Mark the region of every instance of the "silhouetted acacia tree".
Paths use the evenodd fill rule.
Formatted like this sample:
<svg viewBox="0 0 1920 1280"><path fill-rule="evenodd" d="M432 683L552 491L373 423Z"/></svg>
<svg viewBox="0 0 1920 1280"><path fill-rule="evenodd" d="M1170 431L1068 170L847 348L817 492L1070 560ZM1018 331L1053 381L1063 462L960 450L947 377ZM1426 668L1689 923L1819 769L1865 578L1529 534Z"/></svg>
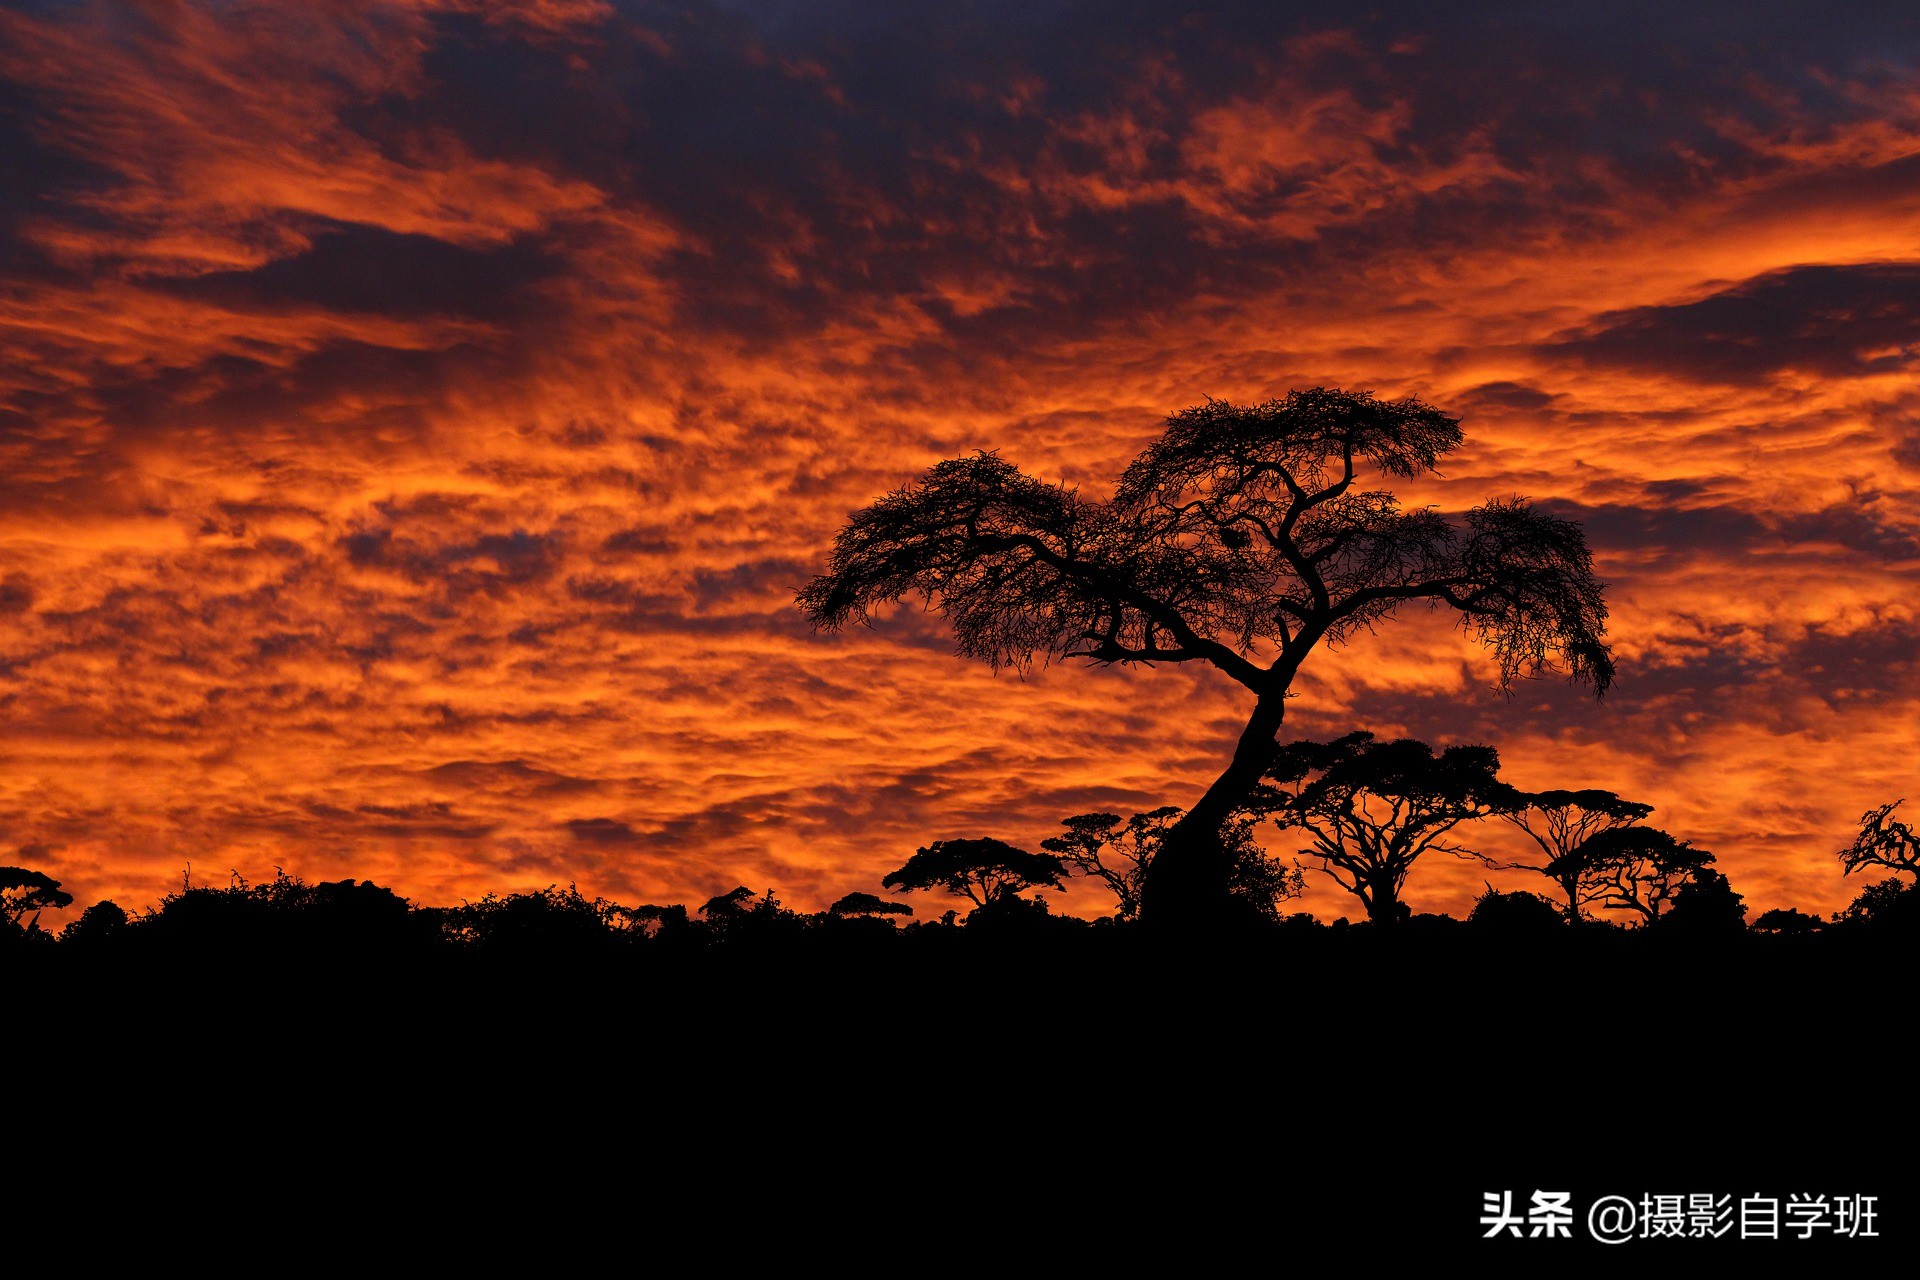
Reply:
<svg viewBox="0 0 1920 1280"><path fill-rule="evenodd" d="M913 916L913 908L908 904L887 900L863 891L855 891L844 896L830 905L827 911L831 916L844 918L863 917L871 918L898 915Z"/></svg>
<svg viewBox="0 0 1920 1280"><path fill-rule="evenodd" d="M1140 888L1146 867L1182 811L1178 807L1168 806L1130 816L1124 822L1117 813L1098 812L1076 815L1062 820L1065 833L1043 839L1040 846L1058 858L1072 873L1102 881L1115 897L1120 920L1132 920L1138 917Z"/></svg>
<svg viewBox="0 0 1920 1280"><path fill-rule="evenodd" d="M46 909L62 909L72 904L73 897L60 888L61 882L39 871L18 867L0 867L0 921L23 934L37 931L39 914ZM30 912L31 918L22 923Z"/></svg>
<svg viewBox="0 0 1920 1280"><path fill-rule="evenodd" d="M1540 895L1524 891L1500 891L1493 889L1489 882L1484 893L1476 898L1467 920L1476 927L1497 933L1517 935L1532 935L1558 930L1565 926L1566 918L1552 902Z"/></svg>
<svg viewBox="0 0 1920 1280"><path fill-rule="evenodd" d="M883 878L882 886L895 891L915 891L936 888L970 899L978 908L1038 886L1060 890L1067 872L1061 861L1053 855L1032 853L993 838L967 838L941 841L920 849L901 867Z"/></svg>
<svg viewBox="0 0 1920 1280"><path fill-rule="evenodd" d="M1407 739L1379 743L1369 732L1359 732L1328 742L1297 740L1280 749L1269 768L1259 808L1283 826L1302 829L1313 841L1301 854L1320 858L1321 869L1364 904L1373 922L1395 922L1408 914L1399 897L1412 863L1431 849L1488 862L1487 856L1444 840L1460 824L1508 811L1520 802L1520 793L1498 779L1499 756L1491 746L1454 746L1436 754L1428 744Z"/></svg>
<svg viewBox="0 0 1920 1280"><path fill-rule="evenodd" d="M1654 827L1628 826L1603 831L1585 841L1566 857L1582 864L1578 869L1550 864L1548 874L1559 881L1576 874L1583 887L1583 901L1605 909L1635 912L1646 923L1655 923L1685 885L1713 863L1713 855Z"/></svg>
<svg viewBox="0 0 1920 1280"><path fill-rule="evenodd" d="M1651 814L1652 806L1623 799L1609 790L1586 789L1521 792L1522 807L1499 815L1531 837L1545 855L1542 863L1510 863L1511 868L1534 871L1555 880L1565 897L1567 918L1577 921L1591 896L1588 884L1589 864L1574 856L1583 843L1600 832L1639 823Z"/></svg>
<svg viewBox="0 0 1920 1280"><path fill-rule="evenodd" d="M855 514L836 538L827 571L799 591L798 604L819 627L866 621L875 605L917 594L948 617L960 652L1000 668L1060 657L1102 664L1210 663L1248 689L1255 705L1225 770L1167 835L1142 888L1143 916L1195 921L1232 913L1231 858L1219 835L1249 798L1274 757L1286 699L1302 663L1318 644L1352 639L1410 601L1446 606L1495 654L1502 683L1555 659L1602 692L1613 674L1601 589L1579 526L1538 512L1521 499L1492 501L1452 520L1429 508L1404 511L1388 492L1358 488L1364 470L1406 479L1429 473L1461 440L1458 420L1414 399L1386 402L1365 394L1315 388L1247 407L1213 400L1171 416L1161 437L1129 465L1108 502L1033 479L992 453L946 461Z"/></svg>
<svg viewBox="0 0 1920 1280"><path fill-rule="evenodd" d="M1868 811L1863 817L1860 830L1852 844L1838 853L1845 875L1865 867L1876 866L1913 875L1920 881L1920 840L1909 824L1892 817L1892 812L1904 801L1896 801Z"/></svg>
<svg viewBox="0 0 1920 1280"><path fill-rule="evenodd" d="M1071 872L1102 881L1116 898L1118 919L1130 921L1138 918L1143 883L1151 863L1183 812L1169 805L1123 819L1116 814L1100 812L1078 815L1062 820L1067 832L1042 840L1042 848L1059 857ZM1260 917L1276 921L1281 918L1280 901L1299 896L1303 889L1301 872L1272 860L1252 837L1257 819L1243 812L1229 821L1220 836L1230 859L1229 888L1236 900Z"/></svg>
<svg viewBox="0 0 1920 1280"><path fill-rule="evenodd" d="M1774 908L1763 913L1753 921L1751 928L1756 932L1781 936L1802 936L1820 931L1824 923L1817 915L1809 914L1793 908Z"/></svg>
<svg viewBox="0 0 1920 1280"><path fill-rule="evenodd" d="M46 909L62 909L72 904L72 895L60 889L60 882L38 871L17 867L0 867L0 939L11 937L29 937L39 934L39 914ZM30 913L32 917L23 925L21 920Z"/></svg>

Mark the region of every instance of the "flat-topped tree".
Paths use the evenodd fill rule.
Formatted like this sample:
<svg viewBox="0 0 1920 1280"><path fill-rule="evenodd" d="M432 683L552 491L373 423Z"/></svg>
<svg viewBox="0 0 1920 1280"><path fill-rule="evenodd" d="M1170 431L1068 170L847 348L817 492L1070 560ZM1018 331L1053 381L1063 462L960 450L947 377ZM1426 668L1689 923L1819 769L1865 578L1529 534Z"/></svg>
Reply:
<svg viewBox="0 0 1920 1280"><path fill-rule="evenodd" d="M1520 794L1525 806L1499 815L1531 837L1544 854L1543 862L1507 864L1512 869L1530 870L1553 879L1567 899L1566 916L1575 923L1583 917L1583 908L1599 895L1590 882L1597 871L1594 863L1574 856L1585 842L1602 832L1634 825L1652 814L1652 806L1624 799L1610 791L1595 789L1565 790L1558 789Z"/></svg>
<svg viewBox="0 0 1920 1280"><path fill-rule="evenodd" d="M1035 888L1063 889L1068 870L1060 860L1048 854L1035 854L990 837L943 840L917 850L903 866L883 877L882 886L890 890L907 892L937 888L972 901L980 909Z"/></svg>
<svg viewBox="0 0 1920 1280"><path fill-rule="evenodd" d="M1414 399L1385 402L1364 393L1315 388L1247 407L1214 400L1172 415L1161 436L1126 469L1110 501L1030 478L993 453L948 460L853 515L836 538L827 570L799 592L798 605L821 628L867 620L873 606L916 594L947 616L961 654L1021 670L1038 658L1075 658L1099 664L1211 663L1253 696L1252 712L1224 771L1168 833L1142 886L1142 918L1193 923L1235 915L1221 830L1244 806L1275 753L1288 693L1306 657L1323 641L1347 641L1412 601L1450 608L1497 659L1502 684L1554 661L1601 693L1613 674L1601 589L1579 526L1538 512L1521 499L1494 500L1452 519L1430 508L1403 510L1390 493L1358 487L1365 471L1407 479L1427 473L1461 441L1458 420Z"/></svg>
<svg viewBox="0 0 1920 1280"><path fill-rule="evenodd" d="M1301 830L1310 843L1300 853L1320 859L1320 869L1363 904L1371 922L1393 924L1409 914L1400 896L1411 866L1424 854L1438 851L1491 863L1488 856L1448 839L1462 824L1510 812L1523 802L1522 794L1498 778L1499 759L1494 747L1458 744L1436 753L1427 743L1406 739L1381 742L1363 730L1329 742L1295 741L1278 750L1268 770L1254 810L1285 828Z"/></svg>
<svg viewBox="0 0 1920 1280"><path fill-rule="evenodd" d="M1563 859L1550 864L1546 873L1556 880L1575 875L1583 886L1581 901L1607 910L1630 911L1641 917L1642 924L1656 924L1688 884L1708 880L1715 856L1656 828L1629 825L1598 832L1578 846ZM1576 867L1561 866L1562 862L1580 864Z"/></svg>
<svg viewBox="0 0 1920 1280"><path fill-rule="evenodd" d="M37 935L41 936L38 923L42 911L64 909L72 904L72 896L60 888L60 882L38 871L20 867L0 866L0 942Z"/></svg>

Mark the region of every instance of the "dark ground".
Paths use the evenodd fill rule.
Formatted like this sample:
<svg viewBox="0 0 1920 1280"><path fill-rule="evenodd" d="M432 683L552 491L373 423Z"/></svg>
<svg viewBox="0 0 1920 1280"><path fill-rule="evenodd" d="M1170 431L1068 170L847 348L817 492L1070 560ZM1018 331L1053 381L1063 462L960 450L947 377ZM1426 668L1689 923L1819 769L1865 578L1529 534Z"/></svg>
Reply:
<svg viewBox="0 0 1920 1280"><path fill-rule="evenodd" d="M693 1244L726 1259L841 1258L880 1266L1133 1263L1153 1255L1208 1273L1249 1255L1279 1267L1308 1247L1327 1258L1440 1257L1537 1267L1574 1254L1748 1263L1758 1251L1840 1265L1914 1256L1911 944L1885 937L1674 939L1337 934L1180 943L1118 930L971 940L962 929L937 942L582 953L94 953L51 947L5 960L19 1034L7 1055L37 1163L24 1188L55 1203L171 1206L181 1223L226 1219L240 1232L274 1204L323 1252L369 1231L395 1240L538 1241L544 1256L613 1246L634 1259ZM1567 1189L1582 1208L1600 1194L1878 1194L1880 1239L1594 1243L1480 1238L1484 1193Z"/></svg>

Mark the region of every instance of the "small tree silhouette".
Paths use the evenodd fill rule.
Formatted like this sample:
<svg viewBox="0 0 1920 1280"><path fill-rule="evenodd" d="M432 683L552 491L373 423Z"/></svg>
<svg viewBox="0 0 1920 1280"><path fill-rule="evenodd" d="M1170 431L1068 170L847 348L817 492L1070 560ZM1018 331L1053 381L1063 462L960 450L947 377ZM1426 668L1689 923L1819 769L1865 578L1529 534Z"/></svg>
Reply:
<svg viewBox="0 0 1920 1280"><path fill-rule="evenodd" d="M830 905L827 911L831 916L841 918L875 918L899 915L910 916L914 914L911 905L887 900L863 891L854 891L844 896Z"/></svg>
<svg viewBox="0 0 1920 1280"><path fill-rule="evenodd" d="M908 892L936 888L970 899L978 908L1037 887L1061 890L1067 871L1060 859L1047 854L1035 854L993 838L963 838L936 842L918 850L903 866L883 878L882 886L891 890Z"/></svg>
<svg viewBox="0 0 1920 1280"><path fill-rule="evenodd" d="M1567 919L1546 897L1525 891L1497 891L1488 882L1485 892L1476 898L1468 917L1468 922L1482 929L1499 934L1528 936L1563 929Z"/></svg>
<svg viewBox="0 0 1920 1280"><path fill-rule="evenodd" d="M615 914L623 923L624 931L637 938L648 940L657 939L674 942L684 941L695 936L696 931L685 904L644 904L636 907L615 907Z"/></svg>
<svg viewBox="0 0 1920 1280"><path fill-rule="evenodd" d="M1920 839L1906 822L1893 818L1892 813L1903 801L1896 801L1868 811L1862 818L1860 830L1852 844L1838 853L1842 866L1844 875L1866 867L1875 866L1912 875L1920 882Z"/></svg>
<svg viewBox="0 0 1920 1280"><path fill-rule="evenodd" d="M48 909L60 910L72 904L72 895L60 889L60 882L38 871L12 866L0 866L0 939L42 937L38 924L40 913ZM30 912L32 917L22 923Z"/></svg>
<svg viewBox="0 0 1920 1280"><path fill-rule="evenodd" d="M1170 806L1132 815L1124 821L1116 814L1100 812L1078 815L1062 820L1067 832L1043 840L1040 846L1061 859L1071 872L1101 881L1115 895L1119 920L1138 920L1143 886L1152 862L1183 811ZM1262 918L1279 920L1281 900L1297 897L1304 890L1300 871L1273 861L1253 839L1256 817L1241 813L1222 830L1222 842L1230 856L1229 888L1237 901Z"/></svg>
<svg viewBox="0 0 1920 1280"><path fill-rule="evenodd" d="M733 891L709 899L700 910L710 934L722 941L764 943L776 942L796 936L804 926L797 913L782 906L770 887L757 897L747 886L738 886Z"/></svg>
<svg viewBox="0 0 1920 1280"><path fill-rule="evenodd" d="M1269 783L1259 808L1282 826L1301 829L1313 842L1301 854L1320 859L1320 869L1364 903L1371 921L1394 922L1408 914L1399 896L1412 865L1424 853L1434 850L1488 862L1486 855L1444 840L1460 824L1508 811L1520 802L1519 793L1498 779L1498 752L1487 746L1454 746L1436 754L1428 744L1412 740L1378 742L1370 732L1358 732L1330 742L1296 741L1282 748L1268 772Z"/></svg>
<svg viewBox="0 0 1920 1280"><path fill-rule="evenodd" d="M1920 885L1892 877L1866 885L1847 907L1833 915L1832 920L1838 924L1883 926L1890 925L1911 927L1920 923Z"/></svg>
<svg viewBox="0 0 1920 1280"><path fill-rule="evenodd" d="M1819 916L1803 912L1794 908L1775 908L1764 912L1753 921L1751 927L1755 932L1785 937L1797 937L1819 932L1823 927L1824 923Z"/></svg>
<svg viewBox="0 0 1920 1280"><path fill-rule="evenodd" d="M60 940L63 944L102 945L118 941L126 936L132 924L127 912L112 900L104 900L87 907L81 915L62 930Z"/></svg>
<svg viewBox="0 0 1920 1280"><path fill-rule="evenodd" d="M554 886L502 896L490 893L476 902L465 902L442 913L446 939L488 951L507 953L581 953L607 947L621 938L617 922L622 910L606 899L586 899L574 884L563 891Z"/></svg>
<svg viewBox="0 0 1920 1280"><path fill-rule="evenodd" d="M1727 877L1715 868L1703 865L1686 878L1673 896L1672 908L1656 922L1663 929L1697 934L1738 932L1744 928L1746 909L1742 895L1733 890Z"/></svg>
<svg viewBox="0 0 1920 1280"><path fill-rule="evenodd" d="M946 461L855 514L836 537L827 570L798 592L799 607L820 628L867 621L874 606L917 594L948 618L961 654L1016 669L1059 656L1101 664L1207 663L1251 693L1254 707L1224 771L1167 834L1142 885L1142 917L1197 922L1232 912L1231 858L1220 833L1250 799L1278 750L1277 736L1295 677L1314 648L1355 638L1410 602L1449 608L1495 656L1503 685L1557 658L1571 675L1604 692L1613 674L1600 584L1578 525L1538 512L1521 499L1493 500L1453 520L1430 508L1404 511L1389 492L1356 488L1366 467L1389 477L1422 477L1462 441L1458 420L1414 399L1386 402L1367 394L1316 388L1248 407L1212 400L1169 417L1163 435L1128 466L1109 502L1033 479L991 453Z"/></svg>
<svg viewBox="0 0 1920 1280"><path fill-rule="evenodd" d="M1532 871L1555 880L1566 899L1568 920L1578 921L1592 896L1589 886L1590 864L1574 855L1586 841L1599 833L1640 822L1652 813L1651 805L1625 800L1609 790L1585 789L1521 793L1522 807L1498 815L1530 836L1544 854L1544 862L1506 864L1513 869Z"/></svg>

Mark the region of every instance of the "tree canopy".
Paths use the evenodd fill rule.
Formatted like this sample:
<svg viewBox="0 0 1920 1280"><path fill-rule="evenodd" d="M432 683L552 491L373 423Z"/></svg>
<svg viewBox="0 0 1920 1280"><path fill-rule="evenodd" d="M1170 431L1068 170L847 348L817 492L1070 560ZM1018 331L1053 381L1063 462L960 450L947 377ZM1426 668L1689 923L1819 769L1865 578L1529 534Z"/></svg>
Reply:
<svg viewBox="0 0 1920 1280"><path fill-rule="evenodd" d="M1315 387L1249 406L1213 400L1171 415L1161 436L1128 465L1107 501L1030 477L993 452L947 460L852 515L835 539L826 570L798 592L799 608L823 629L869 621L875 606L915 595L947 617L960 653L1002 668L1068 658L1103 664L1207 663L1255 694L1255 706L1227 768L1171 830L1143 885L1142 914L1197 919L1227 908L1232 860L1220 837L1273 758L1289 690L1304 659L1319 644L1353 639L1410 602L1448 608L1495 657L1502 684L1552 662L1603 692L1613 676L1601 586L1579 527L1516 498L1499 498L1455 516L1430 508L1404 509L1390 492L1362 487L1366 472L1405 479L1424 475L1461 442L1459 420L1415 399L1384 401L1367 394Z"/></svg>
<svg viewBox="0 0 1920 1280"><path fill-rule="evenodd" d="M1362 463L1390 476L1414 477L1460 443L1459 421L1413 399L1384 403L1367 394L1314 388L1248 407L1213 400L1173 415L1162 437L1129 466L1108 503L1027 476L993 452L949 460L854 514L835 540L828 569L798 593L801 609L825 628L866 621L873 605L917 594L949 618L961 654L1022 668L1039 658L1076 657L1104 663L1211 662L1258 693L1269 687L1273 670L1248 659L1264 642L1299 657L1318 641L1346 639L1411 599L1443 602L1459 609L1511 678L1559 654L1572 674L1605 688L1614 670L1603 636L1606 611L1578 525L1539 512L1521 499L1494 500L1452 521L1431 508L1404 511L1390 493L1354 489Z"/></svg>
<svg viewBox="0 0 1920 1280"><path fill-rule="evenodd" d="M828 914L837 918L860 917L874 918L894 915L913 916L913 908L908 904L887 900L863 891L852 891L829 905Z"/></svg>
<svg viewBox="0 0 1920 1280"><path fill-rule="evenodd" d="M1913 875L1920 881L1920 839L1909 824L1892 816L1893 812L1903 801L1895 801L1869 811L1863 816L1860 829L1851 845L1838 853L1845 875L1865 867L1876 866Z"/></svg>
<svg viewBox="0 0 1920 1280"><path fill-rule="evenodd" d="M1650 924L1656 922L1689 882L1701 876L1715 859L1713 855L1656 828L1635 825L1609 829L1592 836L1564 858L1549 866L1548 874L1558 880L1576 879L1582 886L1582 905L1596 905L1606 910L1631 911Z"/></svg>
<svg viewBox="0 0 1920 1280"><path fill-rule="evenodd" d="M1642 821L1652 813L1652 806L1624 799L1610 791L1595 789L1555 790L1521 793L1522 805L1499 815L1528 835L1542 851L1545 860L1537 863L1513 863L1515 869L1531 870L1555 880L1566 898L1568 919L1579 920L1588 897L1586 880L1593 873L1593 864L1573 856L1587 840L1600 833Z"/></svg>
<svg viewBox="0 0 1920 1280"><path fill-rule="evenodd" d="M39 871L13 866L0 866L0 935L33 934L37 929L40 912L47 909L61 910L72 904L72 896L60 888L60 882Z"/></svg>
<svg viewBox="0 0 1920 1280"><path fill-rule="evenodd" d="M1035 854L990 837L944 840L920 849L901 867L883 878L882 887L896 891L913 891L937 888L965 897L980 907L1035 887L1062 889L1067 870L1059 859L1049 854Z"/></svg>

